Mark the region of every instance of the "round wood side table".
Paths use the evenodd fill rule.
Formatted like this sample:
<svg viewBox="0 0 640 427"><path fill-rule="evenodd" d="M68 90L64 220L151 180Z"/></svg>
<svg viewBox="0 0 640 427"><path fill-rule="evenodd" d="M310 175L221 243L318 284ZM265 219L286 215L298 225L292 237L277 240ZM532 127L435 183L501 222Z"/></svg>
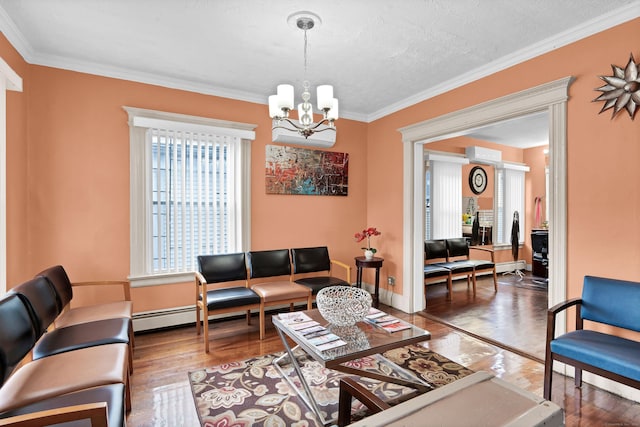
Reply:
<svg viewBox="0 0 640 427"><path fill-rule="evenodd" d="M357 275L356 286L360 288L362 285L362 272L363 268L375 268L375 288L373 298L373 303L375 308L379 308L379 284L380 268L382 267L384 259L379 257L373 257L372 259L368 259L363 256L358 256L360 257L355 257L355 261L357 269Z"/></svg>

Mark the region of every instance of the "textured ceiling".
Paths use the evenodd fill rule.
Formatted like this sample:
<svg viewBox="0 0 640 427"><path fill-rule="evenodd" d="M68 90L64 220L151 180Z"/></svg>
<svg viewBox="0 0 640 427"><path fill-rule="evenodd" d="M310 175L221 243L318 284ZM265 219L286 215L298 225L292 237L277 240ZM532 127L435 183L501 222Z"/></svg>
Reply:
<svg viewBox="0 0 640 427"><path fill-rule="evenodd" d="M286 24L288 15L303 10L310 10L322 18L322 25L309 33L309 60L308 77L312 85L333 84L343 117L370 121L429 97L640 15L640 1L636 0L328 0L321 1L265 0L0 0L0 28L28 62L32 63L156 84L255 102L264 103L279 83L294 83L298 99L303 78L303 32Z"/></svg>

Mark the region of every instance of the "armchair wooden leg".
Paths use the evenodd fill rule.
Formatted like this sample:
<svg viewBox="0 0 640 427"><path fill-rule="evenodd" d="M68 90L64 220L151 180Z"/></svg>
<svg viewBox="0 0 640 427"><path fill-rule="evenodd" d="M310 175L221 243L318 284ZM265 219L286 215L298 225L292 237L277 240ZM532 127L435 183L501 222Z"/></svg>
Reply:
<svg viewBox="0 0 640 427"><path fill-rule="evenodd" d="M582 369L575 367L575 386L577 387L581 387L582 383Z"/></svg>
<svg viewBox="0 0 640 427"><path fill-rule="evenodd" d="M260 317L259 321L260 325L260 340L263 340L265 335L265 308L264 301L261 301L260 310L260 314L259 312Z"/></svg>
<svg viewBox="0 0 640 427"><path fill-rule="evenodd" d="M246 310L246 320L248 325L251 325L251 312L250 310Z"/></svg>
<svg viewBox="0 0 640 427"><path fill-rule="evenodd" d="M341 427L348 425L351 420L351 408L352 396L361 402L374 414L386 409L390 408L390 405L383 401L368 390L359 384L352 378L348 377L340 378L339 395L338 426Z"/></svg>
<svg viewBox="0 0 640 427"><path fill-rule="evenodd" d="M209 326L208 311L204 309L203 318L203 337L205 345L205 353L209 353Z"/></svg>
<svg viewBox="0 0 640 427"><path fill-rule="evenodd" d="M494 289L496 293L498 291L498 287L497 274L494 266L493 273Z"/></svg>
<svg viewBox="0 0 640 427"><path fill-rule="evenodd" d="M452 277L450 274L447 279L447 288L448 286L447 300L451 301L452 299Z"/></svg>
<svg viewBox="0 0 640 427"><path fill-rule="evenodd" d="M544 381L543 392L543 397L547 400L551 400L551 393L553 369L553 360L549 359L545 359Z"/></svg>
<svg viewBox="0 0 640 427"><path fill-rule="evenodd" d="M475 271L474 271L472 275L473 294L474 296L476 295L477 283L477 277Z"/></svg>
<svg viewBox="0 0 640 427"><path fill-rule="evenodd" d="M200 308L199 304L196 303L196 329L197 335L200 335L201 331L201 323Z"/></svg>

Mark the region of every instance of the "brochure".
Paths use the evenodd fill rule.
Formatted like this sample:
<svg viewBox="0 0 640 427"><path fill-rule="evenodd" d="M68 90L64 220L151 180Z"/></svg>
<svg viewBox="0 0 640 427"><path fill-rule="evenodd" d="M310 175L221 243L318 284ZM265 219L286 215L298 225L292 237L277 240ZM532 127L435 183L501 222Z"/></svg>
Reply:
<svg viewBox="0 0 640 427"><path fill-rule="evenodd" d="M310 321L294 322L288 324L288 325L292 330L297 331L320 325L319 324L319 322L312 320L308 320Z"/></svg>
<svg viewBox="0 0 640 427"><path fill-rule="evenodd" d="M411 328L413 326L412 325L408 323L398 319L396 323L387 324L382 328L389 332L395 332Z"/></svg>
<svg viewBox="0 0 640 427"><path fill-rule="evenodd" d="M302 312L291 312L287 313L281 313L278 315L281 321L286 324L296 323L307 322L312 320L308 315Z"/></svg>
<svg viewBox="0 0 640 427"><path fill-rule="evenodd" d="M338 347L343 346L347 344L346 342L340 339L326 343L315 346L318 350L323 351Z"/></svg>
<svg viewBox="0 0 640 427"><path fill-rule="evenodd" d="M317 346L326 343L338 340L340 339L340 337L332 333L327 334L319 336L308 340L312 345Z"/></svg>

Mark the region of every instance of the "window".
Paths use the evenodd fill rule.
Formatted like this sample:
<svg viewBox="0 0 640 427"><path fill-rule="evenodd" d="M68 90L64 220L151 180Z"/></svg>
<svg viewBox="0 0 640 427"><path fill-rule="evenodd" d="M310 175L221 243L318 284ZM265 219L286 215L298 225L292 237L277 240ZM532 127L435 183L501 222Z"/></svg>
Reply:
<svg viewBox="0 0 640 427"><path fill-rule="evenodd" d="M496 186L494 206L496 214L495 223L497 231L494 234L494 245L505 244L511 244L511 230L513 222L514 212L519 212L519 242L524 243L525 209L525 172L529 172L529 167L524 165L512 164L504 163L496 166L495 171Z"/></svg>
<svg viewBox="0 0 640 427"><path fill-rule="evenodd" d="M192 281L198 255L245 251L249 246L249 210L250 140L254 139L253 126L210 119L125 107L129 115L131 163L131 268L130 281L136 286Z"/></svg>
<svg viewBox="0 0 640 427"><path fill-rule="evenodd" d="M427 205L425 212L425 239L441 239L462 236L461 218L462 214L462 164L468 164L467 158L432 152L427 152L425 156L426 163L425 172L425 185Z"/></svg>

